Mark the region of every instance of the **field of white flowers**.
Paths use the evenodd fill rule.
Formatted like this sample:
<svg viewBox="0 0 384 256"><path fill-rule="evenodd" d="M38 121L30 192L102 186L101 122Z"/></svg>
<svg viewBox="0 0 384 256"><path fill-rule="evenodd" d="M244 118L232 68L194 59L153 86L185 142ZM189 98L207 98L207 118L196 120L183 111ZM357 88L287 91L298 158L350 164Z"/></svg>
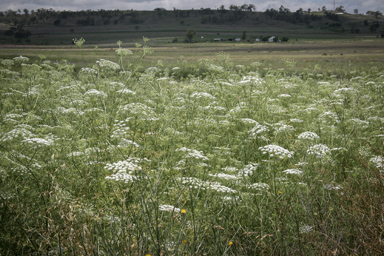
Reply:
<svg viewBox="0 0 384 256"><path fill-rule="evenodd" d="M380 254L384 252L383 140L384 136L384 68L382 64L369 70L351 69L344 78L335 75L303 73L299 75L285 73L296 64L285 59L288 68L280 70L265 70L262 76L258 71L259 62L246 66L234 65L225 53L198 62L206 71L204 77L190 76L185 79L177 79L184 68L156 66L139 73L134 67L151 49L138 45L138 57L129 50L120 47L117 52L119 63L101 59L77 71L75 65L64 61L32 61L23 56L0 60L0 255L249 255Z"/></svg>

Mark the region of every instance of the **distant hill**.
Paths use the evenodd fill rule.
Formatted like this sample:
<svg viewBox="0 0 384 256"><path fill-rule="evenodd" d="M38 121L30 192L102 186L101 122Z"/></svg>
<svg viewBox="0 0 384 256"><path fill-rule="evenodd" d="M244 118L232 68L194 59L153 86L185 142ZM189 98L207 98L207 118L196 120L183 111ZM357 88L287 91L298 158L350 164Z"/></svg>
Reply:
<svg viewBox="0 0 384 256"><path fill-rule="evenodd" d="M382 14L373 12L368 15L341 13L324 11L320 12L310 12L300 9L292 13L288 9L279 10L269 9L264 12L256 12L251 8L244 8L232 6L230 10L222 8L215 10L209 8L194 10L167 10L160 8L150 11L121 10L75 11L57 11L50 9L39 9L31 13L26 10L22 14L9 10L1 13L0 18L0 44L62 45L67 45L71 43L73 38L83 37L87 39L87 45L92 44L99 45L113 43L117 40L123 40L127 42L134 42L145 36L156 42L178 42L186 40L186 30L197 30L193 41L213 41L216 37L225 41L235 38L241 38L245 41L253 42L257 39L262 40L273 35L277 39L285 37L291 40L299 38L325 38L378 36L383 32Z"/></svg>

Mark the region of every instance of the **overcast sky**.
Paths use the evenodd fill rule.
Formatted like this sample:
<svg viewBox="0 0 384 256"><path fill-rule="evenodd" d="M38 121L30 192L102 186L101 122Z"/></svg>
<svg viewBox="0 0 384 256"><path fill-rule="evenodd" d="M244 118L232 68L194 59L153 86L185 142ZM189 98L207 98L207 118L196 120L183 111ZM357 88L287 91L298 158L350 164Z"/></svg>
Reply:
<svg viewBox="0 0 384 256"><path fill-rule="evenodd" d="M191 9L210 8L215 9L223 5L228 9L231 4L237 5L248 4L254 4L257 11L264 11L269 8L273 8L277 9L282 5L292 11L302 8L306 10L309 8L314 11L324 6L331 11L334 7L334 1L336 7L343 5L347 12L353 13L354 9L358 9L360 13L365 13L369 10L374 11L378 10L384 13L384 0L297 0L271 0L267 1L243 0L223 0L219 1L193 0L0 0L0 11L4 11L9 9L16 10L28 9L29 10L42 8L58 10L69 10L73 11L90 9L95 10L101 9L110 10L116 9L123 10L131 9L138 10L152 10L158 7L162 7L172 11L173 8L182 9Z"/></svg>

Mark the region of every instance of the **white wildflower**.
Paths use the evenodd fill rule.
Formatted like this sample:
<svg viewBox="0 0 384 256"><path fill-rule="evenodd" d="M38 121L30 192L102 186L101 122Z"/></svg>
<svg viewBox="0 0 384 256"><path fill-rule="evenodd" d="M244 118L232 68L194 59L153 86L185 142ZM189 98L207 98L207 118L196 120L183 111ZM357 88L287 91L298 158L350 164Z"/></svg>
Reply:
<svg viewBox="0 0 384 256"><path fill-rule="evenodd" d="M115 71L120 69L120 65L114 62L108 60L102 59L98 60L100 61L96 61L96 64L98 64L100 68L103 68Z"/></svg>
<svg viewBox="0 0 384 256"><path fill-rule="evenodd" d="M14 65L14 60L9 59L5 59L1 61L1 63L3 66L10 67Z"/></svg>
<svg viewBox="0 0 384 256"><path fill-rule="evenodd" d="M119 143L118 147L127 147L132 145L132 146L136 147L140 147L140 145L133 141L129 140L123 138L121 142Z"/></svg>
<svg viewBox="0 0 384 256"><path fill-rule="evenodd" d="M28 57L24 57L20 55L19 57L15 57L14 60L16 63L22 63L30 61L29 60L29 58Z"/></svg>
<svg viewBox="0 0 384 256"><path fill-rule="evenodd" d="M206 98L215 99L215 97L208 93L204 92L195 92L189 97L198 99L201 98Z"/></svg>
<svg viewBox="0 0 384 256"><path fill-rule="evenodd" d="M318 139L320 138L317 134L313 132L307 131L308 132L304 132L299 135L298 136L299 139L312 140Z"/></svg>
<svg viewBox="0 0 384 256"><path fill-rule="evenodd" d="M124 56L131 55L133 54L131 50L124 48L119 48L115 51L116 53L116 54L122 57Z"/></svg>
<svg viewBox="0 0 384 256"><path fill-rule="evenodd" d="M215 174L209 174L209 176L214 177L221 178L227 180L234 180L238 179L238 176L234 175L227 174L223 173L219 173Z"/></svg>
<svg viewBox="0 0 384 256"><path fill-rule="evenodd" d="M292 151L290 151L282 147L275 145L267 145L263 147L259 147L259 150L261 150L263 154L269 153L271 157L275 156L281 158L279 159L283 159L285 157L291 158L294 154L294 152Z"/></svg>
<svg viewBox="0 0 384 256"><path fill-rule="evenodd" d="M375 164L376 168L383 168L384 164L384 158L381 156L375 156L371 158L370 161L371 162Z"/></svg>
<svg viewBox="0 0 384 256"><path fill-rule="evenodd" d="M283 98L291 98L292 96L288 94L281 94L276 97Z"/></svg>
<svg viewBox="0 0 384 256"><path fill-rule="evenodd" d="M160 211L173 212L180 212L180 209L175 207L171 205L159 205L159 209Z"/></svg>
<svg viewBox="0 0 384 256"><path fill-rule="evenodd" d="M35 135L31 132L28 130L24 128L16 128L4 134L0 141L4 142L6 141L10 141L19 138L25 139L34 137Z"/></svg>
<svg viewBox="0 0 384 256"><path fill-rule="evenodd" d="M248 118L242 118L241 121L245 123L253 124L258 125L258 122L252 119Z"/></svg>
<svg viewBox="0 0 384 256"><path fill-rule="evenodd" d="M308 233L313 231L313 227L306 225L305 226L301 226L299 229L299 233L304 234L304 233Z"/></svg>
<svg viewBox="0 0 384 256"><path fill-rule="evenodd" d="M209 188L219 192L228 193L236 193L236 190L230 188L222 185L218 182L214 182L209 184Z"/></svg>
<svg viewBox="0 0 384 256"><path fill-rule="evenodd" d="M84 93L84 95L95 96L102 96L107 97L107 94L103 92L99 91L95 89L92 89L88 90L88 91Z"/></svg>
<svg viewBox="0 0 384 256"><path fill-rule="evenodd" d="M80 73L83 74L97 75L98 72L96 72L98 71L92 68L84 67L86 68L81 68Z"/></svg>
<svg viewBox="0 0 384 256"><path fill-rule="evenodd" d="M264 183L256 183L248 185L248 188L252 189L261 190L267 190L271 187L268 184Z"/></svg>
<svg viewBox="0 0 384 256"><path fill-rule="evenodd" d="M133 182L138 179L138 178L129 174L122 172L118 172L118 173L110 175L105 178L106 180L123 181L125 183Z"/></svg>
<svg viewBox="0 0 384 256"><path fill-rule="evenodd" d="M310 155L315 155L316 158L322 158L328 154L332 153L331 152L331 151L326 145L322 144L318 144L311 146L307 151L307 153Z"/></svg>
<svg viewBox="0 0 384 256"><path fill-rule="evenodd" d="M238 172L238 176L252 176L254 171L256 171L258 167L259 164L255 163L251 163L243 167L243 169L242 169Z"/></svg>
<svg viewBox="0 0 384 256"><path fill-rule="evenodd" d="M49 146L53 144L53 141L52 140L48 140L40 138L29 138L22 141L22 143L25 143L35 145L44 145Z"/></svg>
<svg viewBox="0 0 384 256"><path fill-rule="evenodd" d="M127 94L133 94L133 95L137 93L133 91L125 88L126 89L122 89L117 91L118 93Z"/></svg>
<svg viewBox="0 0 384 256"><path fill-rule="evenodd" d="M282 172L288 174L293 174L300 175L304 172L297 169L288 169Z"/></svg>
<svg viewBox="0 0 384 256"><path fill-rule="evenodd" d="M84 155L84 152L80 152L76 151L74 152L70 152L72 153L67 154L67 157L71 157L80 156Z"/></svg>
<svg viewBox="0 0 384 256"><path fill-rule="evenodd" d="M339 185L327 184L323 186L325 187L324 188L328 190L338 190L342 189L342 186Z"/></svg>
<svg viewBox="0 0 384 256"><path fill-rule="evenodd" d="M111 164L110 163L106 164L104 168L110 170L116 171L120 173L125 172L131 173L134 171L138 170L142 170L142 168L143 167L139 166L131 161L127 160L123 161L119 161Z"/></svg>

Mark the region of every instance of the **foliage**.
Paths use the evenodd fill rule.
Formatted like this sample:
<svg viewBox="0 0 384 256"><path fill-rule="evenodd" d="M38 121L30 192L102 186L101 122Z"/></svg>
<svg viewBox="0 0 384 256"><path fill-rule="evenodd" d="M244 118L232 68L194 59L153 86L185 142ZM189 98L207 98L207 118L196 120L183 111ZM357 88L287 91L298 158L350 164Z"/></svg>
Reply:
<svg viewBox="0 0 384 256"><path fill-rule="evenodd" d="M197 31L196 30L192 30L191 29L187 30L186 34L186 38L190 41L192 41L193 38Z"/></svg>
<svg viewBox="0 0 384 256"><path fill-rule="evenodd" d="M89 63L89 67L79 69L66 61L48 61L42 56L35 62L24 56L1 60L0 79L0 212L0 255L7 255L236 255L326 255L330 254L383 255L382 232L384 227L383 136L384 117L382 112L384 68L379 62L369 66L357 62L339 69L330 68L321 74L311 70L297 74L294 70L300 62L290 59L278 60L284 66L280 69L268 68L258 61L247 65L235 65L228 54L223 52L195 63L180 60L179 66L167 67L160 62L139 72L142 58L153 52L145 38L131 52L118 40L116 54L119 63L104 59ZM187 70L194 70L187 77L182 74Z"/></svg>

